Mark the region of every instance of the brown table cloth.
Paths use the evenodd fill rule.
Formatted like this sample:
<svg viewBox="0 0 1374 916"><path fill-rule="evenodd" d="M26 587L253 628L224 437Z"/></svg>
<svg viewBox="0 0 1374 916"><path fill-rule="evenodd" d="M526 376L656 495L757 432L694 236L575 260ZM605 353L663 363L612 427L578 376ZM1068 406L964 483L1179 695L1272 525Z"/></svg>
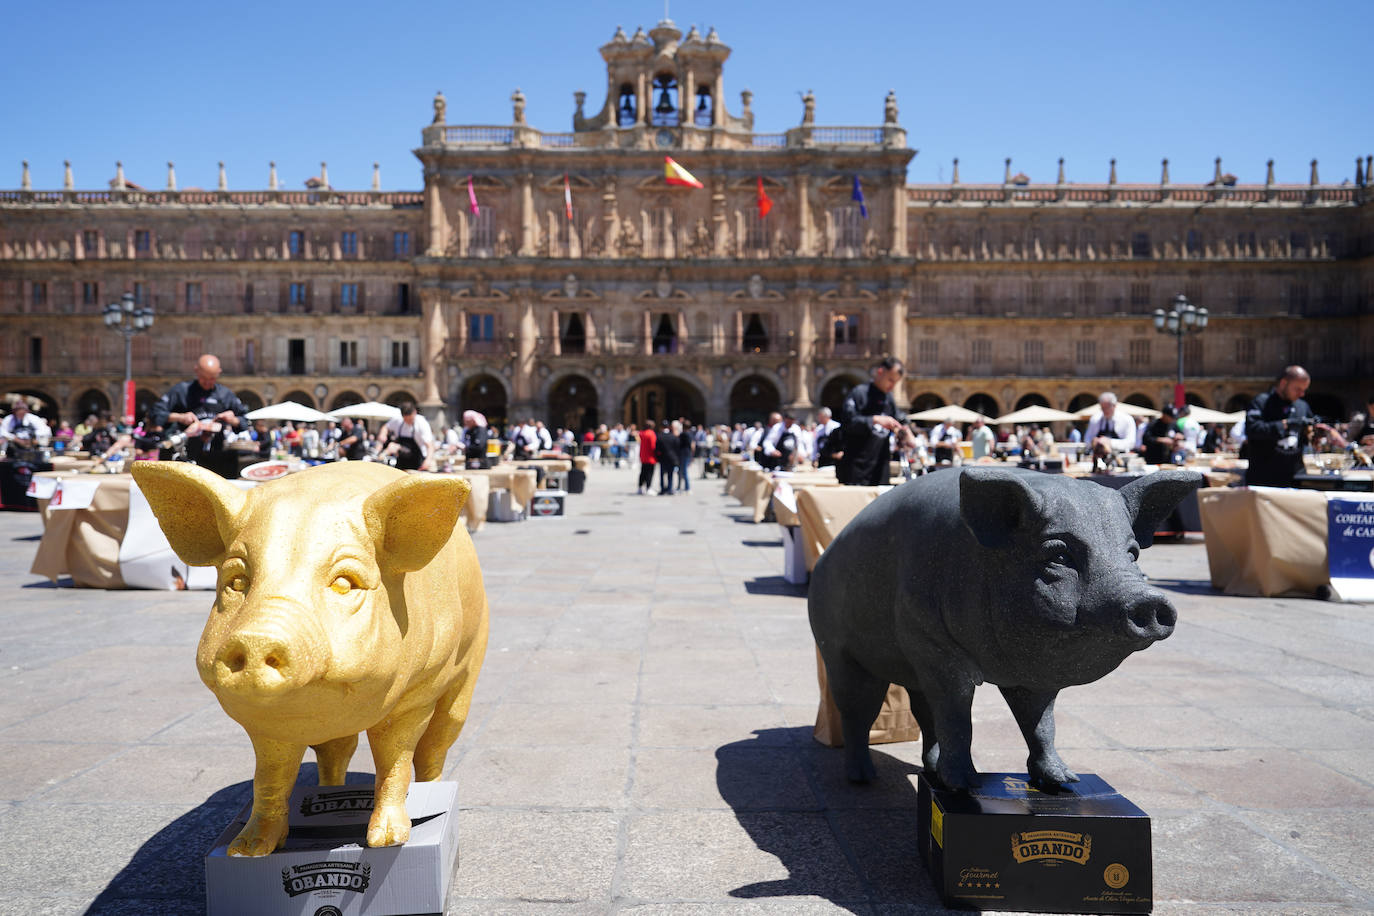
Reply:
<svg viewBox="0 0 1374 916"><path fill-rule="evenodd" d="M119 570L119 550L128 522L131 475L101 475L100 484L89 507L81 509L65 509L48 512L48 521L30 572L55 581L63 575L70 575L75 585L81 587L117 589L126 587Z"/></svg>
<svg viewBox="0 0 1374 916"><path fill-rule="evenodd" d="M812 571L821 553L853 517L887 488L855 486L808 486L797 491L797 505L807 569Z"/></svg>
<svg viewBox="0 0 1374 916"><path fill-rule="evenodd" d="M537 489L537 473L532 470L519 470L512 465L502 465L489 469L469 469L462 472L464 477L486 477L490 489L504 488L511 491L513 500L523 510L529 506Z"/></svg>
<svg viewBox="0 0 1374 916"><path fill-rule="evenodd" d="M485 523L489 506L491 483L490 476L464 471L457 474L470 485L470 492L462 511L465 524L469 532L477 532Z"/></svg>
<svg viewBox="0 0 1374 916"><path fill-rule="evenodd" d="M775 478L766 470L751 470L746 473L739 495L740 503L753 510L753 521L760 524L766 516L770 500L779 482L786 481L793 487L835 487L840 486L832 473L810 472L796 473L789 477Z"/></svg>
<svg viewBox="0 0 1374 916"><path fill-rule="evenodd" d="M1199 506L1206 545L1212 585L1232 595L1247 596L1311 595L1329 583L1327 556L1327 499L1321 492L1271 488L1208 488L1198 491Z"/></svg>

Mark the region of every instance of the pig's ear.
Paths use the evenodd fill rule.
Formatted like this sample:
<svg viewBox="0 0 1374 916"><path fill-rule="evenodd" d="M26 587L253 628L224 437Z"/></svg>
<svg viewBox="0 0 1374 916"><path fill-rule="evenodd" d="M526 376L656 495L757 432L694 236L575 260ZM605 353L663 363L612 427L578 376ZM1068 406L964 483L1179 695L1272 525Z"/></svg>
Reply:
<svg viewBox="0 0 1374 916"><path fill-rule="evenodd" d="M1148 474L1130 483L1118 491L1125 504L1137 544L1143 549L1152 545L1154 533L1159 525L1187 495L1202 486L1203 478L1200 473L1179 471L1169 472L1161 471Z"/></svg>
<svg viewBox="0 0 1374 916"><path fill-rule="evenodd" d="M387 571L407 572L424 568L450 539L471 486L459 477L430 475L407 475L372 494L364 503L364 520L377 548L379 564Z"/></svg>
<svg viewBox="0 0 1374 916"><path fill-rule="evenodd" d="M192 566L215 566L223 556L236 519L243 506L248 494L215 474L190 462L134 462L132 469L134 480L144 494L170 545L181 560Z"/></svg>
<svg viewBox="0 0 1374 916"><path fill-rule="evenodd" d="M1021 477L999 468L965 468L961 473L959 483L961 516L964 523L983 547L996 548L1010 546L1017 533L1031 526L1031 521L1043 515L1043 506L1040 498Z"/></svg>

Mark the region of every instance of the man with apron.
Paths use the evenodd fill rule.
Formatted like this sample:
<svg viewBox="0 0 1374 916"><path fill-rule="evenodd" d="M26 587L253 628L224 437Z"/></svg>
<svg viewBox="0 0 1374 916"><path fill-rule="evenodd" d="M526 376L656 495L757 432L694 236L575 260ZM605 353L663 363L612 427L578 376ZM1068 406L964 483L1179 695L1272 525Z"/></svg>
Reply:
<svg viewBox="0 0 1374 916"><path fill-rule="evenodd" d="M408 401L400 403L401 416L390 420L384 425L378 437L379 443L385 446L382 455L395 455L396 467L402 470L433 470L432 457L435 451L434 437L428 421L418 413L415 403Z"/></svg>

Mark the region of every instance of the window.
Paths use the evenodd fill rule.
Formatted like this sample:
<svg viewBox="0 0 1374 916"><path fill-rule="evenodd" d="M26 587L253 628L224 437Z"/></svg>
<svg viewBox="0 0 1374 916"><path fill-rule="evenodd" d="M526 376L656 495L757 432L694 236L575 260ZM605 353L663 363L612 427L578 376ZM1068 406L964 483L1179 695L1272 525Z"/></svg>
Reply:
<svg viewBox="0 0 1374 916"><path fill-rule="evenodd" d="M409 341L392 341L391 346L391 367L397 369L410 368L410 345Z"/></svg>
<svg viewBox="0 0 1374 916"><path fill-rule="evenodd" d="M649 254L661 257L674 257L675 247L672 243L673 225L671 208L663 207L651 211L650 242L650 249Z"/></svg>
<svg viewBox="0 0 1374 916"><path fill-rule="evenodd" d="M1138 259L1148 259L1152 257L1152 252L1150 238L1149 234L1145 232L1137 232L1132 234L1131 239L1131 257Z"/></svg>
<svg viewBox="0 0 1374 916"><path fill-rule="evenodd" d="M655 126L677 126L680 122L680 112L678 102L678 82L672 74L665 73L653 77L651 98L658 99L651 112L651 123Z"/></svg>
<svg viewBox="0 0 1374 916"><path fill-rule="evenodd" d="M149 252L151 248L151 234L149 230L145 229L137 229L134 234L134 244L136 252L143 253Z"/></svg>
<svg viewBox="0 0 1374 916"><path fill-rule="evenodd" d="M410 257L410 235L408 231L398 231L393 233L393 257L400 258Z"/></svg>
<svg viewBox="0 0 1374 916"><path fill-rule="evenodd" d="M1204 249L1201 233L1195 229L1189 229L1186 236L1185 248L1188 257L1202 257Z"/></svg>
<svg viewBox="0 0 1374 916"><path fill-rule="evenodd" d="M306 284L301 282L291 282L288 288L288 305L301 307L306 304L307 290Z"/></svg>
<svg viewBox="0 0 1374 916"><path fill-rule="evenodd" d="M1308 341L1305 337L1296 339L1290 339L1288 343L1289 351L1289 358L1285 361L1290 364L1297 364L1302 365L1308 363Z"/></svg>
<svg viewBox="0 0 1374 916"><path fill-rule="evenodd" d="M1235 297L1235 313L1242 315L1248 314L1253 310L1254 296L1253 284L1247 280L1239 283L1236 288Z"/></svg>
<svg viewBox="0 0 1374 916"><path fill-rule="evenodd" d="M243 370L244 374L253 374L256 370L256 341L251 339L244 341L243 354Z"/></svg>
<svg viewBox="0 0 1374 916"><path fill-rule="evenodd" d="M1149 282L1132 282L1129 287L1130 303L1133 310L1138 312L1148 310L1151 300L1151 291Z"/></svg>
<svg viewBox="0 0 1374 916"><path fill-rule="evenodd" d="M94 258L98 256L99 246L99 233L97 230L89 229L83 231L82 239L85 258Z"/></svg>
<svg viewBox="0 0 1374 916"><path fill-rule="evenodd" d="M398 313L403 314L408 314L411 310L410 284L406 283L398 283L396 289L396 308Z"/></svg>
<svg viewBox="0 0 1374 916"><path fill-rule="evenodd" d="M931 312L938 310L939 302L939 286L936 282L925 281L920 284L919 289L920 302L926 312Z"/></svg>
<svg viewBox="0 0 1374 916"><path fill-rule="evenodd" d="M742 351L746 353L763 353L768 351L769 338L762 317L759 313L751 313L746 316L742 334Z"/></svg>
<svg viewBox="0 0 1374 916"><path fill-rule="evenodd" d="M635 125L637 118L637 106L636 93L632 84L626 83L620 87L617 105L617 126L625 127Z"/></svg>
<svg viewBox="0 0 1374 916"><path fill-rule="evenodd" d="M93 336L87 335L80 338L80 354L83 364L88 367L98 366L100 362L100 338Z"/></svg>
<svg viewBox="0 0 1374 916"><path fill-rule="evenodd" d="M1030 371L1038 371L1043 368L1044 356L1043 340L1025 340L1023 344L1023 363L1025 368Z"/></svg>
<svg viewBox="0 0 1374 916"><path fill-rule="evenodd" d="M358 342L354 340L339 341L339 366L342 368L356 368L358 363Z"/></svg>
<svg viewBox="0 0 1374 916"><path fill-rule="evenodd" d="M990 339L984 338L978 338L971 341L970 356L970 361L973 365L985 368L992 363L992 343Z"/></svg>
<svg viewBox="0 0 1374 916"><path fill-rule="evenodd" d="M358 302L358 283L344 283L340 285L339 300L341 308L348 309L356 309Z"/></svg>
<svg viewBox="0 0 1374 916"><path fill-rule="evenodd" d="M745 224L745 229L743 246L745 255L766 255L771 247L772 227L765 218L760 218L756 207L744 210Z"/></svg>
<svg viewBox="0 0 1374 916"><path fill-rule="evenodd" d="M295 259L302 258L304 254L305 235L303 230L290 230L288 236L288 249L289 257Z"/></svg>
<svg viewBox="0 0 1374 916"><path fill-rule="evenodd" d="M188 365L194 364L197 360L205 351L202 338L198 336L187 336L182 339L182 363Z"/></svg>
<svg viewBox="0 0 1374 916"><path fill-rule="evenodd" d="M302 375L306 373L306 341L301 338L288 339L288 360L287 373L293 375Z"/></svg>
<svg viewBox="0 0 1374 916"><path fill-rule="evenodd" d="M202 307L202 284L199 282L189 282L185 284L185 306L188 311L200 311Z"/></svg>
<svg viewBox="0 0 1374 916"><path fill-rule="evenodd" d="M565 210L560 208L556 213L557 227L556 243L557 249L557 254L566 257L575 257L574 245L577 235L576 229L577 225L577 211L573 210L573 219L568 219Z"/></svg>
<svg viewBox="0 0 1374 916"><path fill-rule="evenodd" d="M832 254L843 257L858 257L861 253L863 237L862 215L856 203L831 209L831 217L833 236L833 247Z"/></svg>
<svg viewBox="0 0 1374 916"><path fill-rule="evenodd" d="M254 285L250 282L245 285L243 296L243 312L246 314L252 314L254 311Z"/></svg>
<svg viewBox="0 0 1374 916"><path fill-rule="evenodd" d="M938 366L939 358L939 343L938 339L924 338L919 341L918 348L918 364L925 370L931 370L927 374L934 374L934 369Z"/></svg>
<svg viewBox="0 0 1374 916"><path fill-rule="evenodd" d="M1203 340L1198 337L1184 339L1183 350L1185 364L1189 372L1198 375L1205 374Z"/></svg>
<svg viewBox="0 0 1374 916"><path fill-rule="evenodd" d="M483 205L478 213L469 215L468 257L491 257L495 251L496 236L495 227L496 222L494 210L490 205Z"/></svg>
<svg viewBox="0 0 1374 916"><path fill-rule="evenodd" d="M973 288L973 309L976 314L985 314L990 308L990 301L991 299L990 288L987 284L975 284Z"/></svg>
<svg viewBox="0 0 1374 916"><path fill-rule="evenodd" d="M562 325L560 337L560 349L563 354L578 354L586 352L586 344L587 338L585 325L582 316L575 312L565 316L562 320Z"/></svg>
<svg viewBox="0 0 1374 916"><path fill-rule="evenodd" d="M1091 340L1078 340L1075 346L1075 363L1078 368L1090 374L1096 374L1097 355L1096 350L1096 342Z"/></svg>
<svg viewBox="0 0 1374 916"><path fill-rule="evenodd" d="M1147 339L1129 341L1129 363L1132 368L1141 369L1147 368L1151 362L1150 351L1151 341Z"/></svg>
<svg viewBox="0 0 1374 916"><path fill-rule="evenodd" d="M861 314L843 314L835 316L834 323L834 342L836 346L858 346L861 323Z"/></svg>
<svg viewBox="0 0 1374 916"><path fill-rule="evenodd" d="M1241 367L1250 367L1254 365L1256 356L1255 341L1254 337L1243 337L1235 339L1235 363Z"/></svg>
<svg viewBox="0 0 1374 916"><path fill-rule="evenodd" d="M1242 232L1237 234L1236 239L1236 257L1258 257L1258 252L1256 242L1256 237L1254 232Z"/></svg>
<svg viewBox="0 0 1374 916"><path fill-rule="evenodd" d="M97 305L99 298L99 283L87 281L82 283L82 305Z"/></svg>
<svg viewBox="0 0 1374 916"><path fill-rule="evenodd" d="M43 282L33 282L31 288L31 302L34 307L40 307L45 305L47 301L47 284Z"/></svg>
<svg viewBox="0 0 1374 916"><path fill-rule="evenodd" d="M1342 361L1342 353L1343 347L1341 338L1329 337L1322 340L1321 353L1321 363L1329 368L1338 368Z"/></svg>
<svg viewBox="0 0 1374 916"><path fill-rule="evenodd" d="M1309 239L1307 234L1303 232L1294 232L1290 234L1289 244L1291 251L1291 256L1295 258L1304 258L1308 256Z"/></svg>
<svg viewBox="0 0 1374 916"><path fill-rule="evenodd" d="M1091 281L1084 281L1079 284L1078 293L1078 301L1080 314L1085 314L1092 311L1098 299L1097 284Z"/></svg>
<svg viewBox="0 0 1374 916"><path fill-rule="evenodd" d="M1306 314L1309 302L1308 287L1306 283L1295 282L1290 284L1288 289L1289 299L1289 313L1297 315Z"/></svg>
<svg viewBox="0 0 1374 916"><path fill-rule="evenodd" d="M148 292L145 284L141 282L135 282L132 290L136 304L141 305L146 305L148 301Z"/></svg>
<svg viewBox="0 0 1374 916"><path fill-rule="evenodd" d="M1033 281L1028 284L1027 293L1027 310L1033 314L1041 314L1043 310L1044 296L1044 284L1039 281Z"/></svg>
<svg viewBox="0 0 1374 916"><path fill-rule="evenodd" d="M340 243L341 254L346 257L355 257L357 254L357 232L350 230L341 232Z"/></svg>
<svg viewBox="0 0 1374 916"><path fill-rule="evenodd" d="M1080 252L1081 256L1090 256L1095 253L1096 245L1096 237L1095 228L1089 227L1082 227L1079 232L1079 238Z"/></svg>
<svg viewBox="0 0 1374 916"><path fill-rule="evenodd" d="M43 373L43 338L34 336L29 339L28 362L28 370L29 374L37 375Z"/></svg>
<svg viewBox="0 0 1374 916"><path fill-rule="evenodd" d="M468 335L470 341L495 341L495 313L470 313L468 317Z"/></svg>

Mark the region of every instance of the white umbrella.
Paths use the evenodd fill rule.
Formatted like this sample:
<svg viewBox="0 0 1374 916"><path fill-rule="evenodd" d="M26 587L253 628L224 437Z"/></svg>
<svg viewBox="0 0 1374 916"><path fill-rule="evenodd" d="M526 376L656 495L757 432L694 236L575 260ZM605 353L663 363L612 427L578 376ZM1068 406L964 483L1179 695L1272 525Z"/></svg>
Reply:
<svg viewBox="0 0 1374 916"><path fill-rule="evenodd" d="M925 422L970 423L980 418L990 422L991 418L966 408L956 405L946 405L941 407L929 409L908 415L906 419Z"/></svg>
<svg viewBox="0 0 1374 916"><path fill-rule="evenodd" d="M330 416L315 409L294 401L286 401L276 404L268 405L249 412L245 416L250 420L269 420L311 423L330 420Z"/></svg>
<svg viewBox="0 0 1374 916"><path fill-rule="evenodd" d="M1160 411L1123 402L1119 402L1116 409L1130 416L1136 418L1146 417L1151 418L1161 416ZM1095 414L1100 412L1100 408L1096 403L1080 410L1073 415L1075 419L1082 420L1090 419Z"/></svg>
<svg viewBox="0 0 1374 916"><path fill-rule="evenodd" d="M1189 406L1189 416L1199 424L1220 423L1234 424L1245 416L1244 411L1233 413L1227 413L1199 406Z"/></svg>
<svg viewBox="0 0 1374 916"><path fill-rule="evenodd" d="M1004 424L1049 423L1076 420L1075 414L1062 411L1039 405L1032 405L997 418L996 424Z"/></svg>
<svg viewBox="0 0 1374 916"><path fill-rule="evenodd" d="M330 412L325 419L340 419L345 417L365 419L389 420L401 416L400 410L390 405L374 401L370 401L338 408Z"/></svg>

